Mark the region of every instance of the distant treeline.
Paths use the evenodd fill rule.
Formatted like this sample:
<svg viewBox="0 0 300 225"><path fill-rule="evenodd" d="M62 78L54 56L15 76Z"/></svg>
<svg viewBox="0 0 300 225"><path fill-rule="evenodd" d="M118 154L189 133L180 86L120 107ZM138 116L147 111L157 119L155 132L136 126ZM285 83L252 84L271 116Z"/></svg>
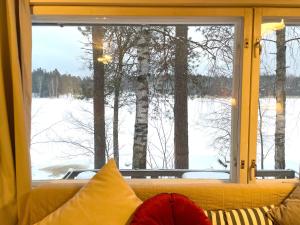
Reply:
<svg viewBox="0 0 300 225"><path fill-rule="evenodd" d="M92 79L88 77L82 78L77 76L73 76L69 74L62 74L56 69L49 72L40 68L38 68L32 72L32 92L35 97L58 97L61 95L70 95L87 98L91 98L93 95L93 83Z"/></svg>
<svg viewBox="0 0 300 225"><path fill-rule="evenodd" d="M265 75L260 77L260 96L262 97L271 96L275 96L275 86L276 76L274 75ZM300 77L297 77L292 75L288 75L286 78L286 86L285 84L286 90L286 95L289 96L300 96Z"/></svg>
<svg viewBox="0 0 300 225"><path fill-rule="evenodd" d="M86 77L82 78L77 76L73 76L69 74L62 74L56 69L52 71L48 71L38 68L32 72L32 92L35 97L58 97L62 95L71 95L80 98L93 98L93 81L92 77ZM232 78L221 76L217 77L213 77L198 75L188 75L188 92L189 96L194 97L214 96L219 97L231 97L232 82ZM170 76L163 76L155 78L149 81L149 86L150 90L160 93L173 94L174 92L174 76L168 75ZM260 81L260 97L275 96L275 75L270 76L261 76ZM286 90L287 96L300 96L300 77L291 76L287 76L286 81ZM121 88L123 92L134 92L135 77L123 77ZM109 85L109 79L107 79L106 94L112 92L111 88Z"/></svg>

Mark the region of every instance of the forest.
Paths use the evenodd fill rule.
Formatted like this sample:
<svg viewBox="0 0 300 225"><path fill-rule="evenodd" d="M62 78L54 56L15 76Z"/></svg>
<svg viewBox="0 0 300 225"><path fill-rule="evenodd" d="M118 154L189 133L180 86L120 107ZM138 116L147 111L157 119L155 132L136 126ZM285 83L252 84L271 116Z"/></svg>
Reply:
<svg viewBox="0 0 300 225"><path fill-rule="evenodd" d="M88 99L93 97L93 77L88 76L83 78L69 74L62 74L56 69L52 71L47 71L41 68L39 68L32 71L32 92L35 97L44 98L53 98L65 95L69 95L81 99ZM224 97L231 97L232 82L232 78L228 77L213 77L202 75L196 75L190 74L188 77L188 97L203 97L207 96ZM276 77L275 73L270 75L262 75L260 79L260 97L275 97L275 85ZM298 97L300 96L300 77L289 75L286 78L286 95ZM134 81L130 76L123 78L121 85L122 90L134 94ZM174 95L174 90L172 86L174 82L174 76L170 76L168 80L164 81L164 83L168 83L165 88L165 89L169 94ZM105 85L105 95L111 95L111 88ZM156 85L156 92L160 91ZM154 83L149 85L153 87Z"/></svg>
<svg viewBox="0 0 300 225"><path fill-rule="evenodd" d="M42 68L35 69L32 74L32 91L34 96L40 98L56 98L67 95L80 99L93 99L93 129L94 168L100 168L110 155L107 145L107 137L105 117L105 105L110 105L113 110L112 135L112 154L118 165L119 161L119 110L126 105L135 103L135 117L132 156L132 169L145 169L149 160L148 131L150 119L158 119L164 113L163 118L171 118L174 123L174 144L172 164L175 169L184 169L189 168L188 123L188 98L231 99L233 94L233 83L240 75L234 73L236 54L235 25L228 25L135 25L111 25L79 26L78 29L84 40L82 44L85 54L82 58L92 74L80 77L73 74L62 74L56 69L49 71ZM277 51L274 67L268 70L264 67L260 80L260 97L271 97L275 99L281 110L276 110L274 158L275 164L275 169L285 169L285 127L286 119L285 114L286 96L300 96L300 78L295 74L287 74L288 65L286 59L290 47L294 48L298 44L288 45L295 39L296 31L291 37L289 28L287 27L262 40L262 44L269 42L275 45L268 50ZM221 163L227 164L230 157L231 135L231 105L225 104L222 110L213 113L208 121L211 127L218 130L214 145L221 157ZM264 113L259 106L259 123L258 140L261 144L261 169L266 154L263 142L264 136L262 126ZM172 111L158 112L154 115L149 114L149 104L155 104L157 110L163 105L169 104ZM268 59L261 62L269 65ZM170 97L174 100L170 104Z"/></svg>

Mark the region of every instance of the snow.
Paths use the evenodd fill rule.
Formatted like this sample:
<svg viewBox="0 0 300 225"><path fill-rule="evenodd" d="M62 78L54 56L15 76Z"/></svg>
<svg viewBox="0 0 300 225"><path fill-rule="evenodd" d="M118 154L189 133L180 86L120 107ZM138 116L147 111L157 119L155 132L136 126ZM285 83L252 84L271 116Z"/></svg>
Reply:
<svg viewBox="0 0 300 225"><path fill-rule="evenodd" d="M195 178L206 179L219 179L228 180L230 178L229 173L213 172L187 172L182 175L182 178L195 179Z"/></svg>
<svg viewBox="0 0 300 225"><path fill-rule="evenodd" d="M300 152L299 148L300 144L300 99L298 98L288 97L286 103L286 136L285 140L286 156L286 169L292 169L299 173L300 159ZM274 139L275 127L276 105L276 100L273 98L262 99L262 111L264 114L263 124L264 144L265 151L271 150L267 156L265 160L265 169L274 169ZM258 151L258 155L260 154L260 144L258 141L257 147ZM260 156L258 156L259 160L258 161L258 165L260 165Z"/></svg>
<svg viewBox="0 0 300 225"><path fill-rule="evenodd" d="M58 98L33 98L32 105L32 140L31 152L32 176L34 180L61 178L69 169L93 169L93 163L93 116L92 112L93 108L92 100L82 100L66 96ZM217 129L211 127L210 120L214 112L225 112L230 103L229 99L194 98L188 100L189 120L189 157L190 169L199 169L204 170L225 168L217 162L220 156L213 144L215 138L218 133ZM147 168L159 169L166 168L173 168L173 119L162 115L171 110L173 99L168 99L169 105L162 101L156 104L150 104L150 113L158 112L155 118L149 116L149 143L150 155L148 154L148 163ZM286 168L299 171L300 153L299 149L300 141L300 98L287 98L286 148ZM120 108L119 113L120 118L119 135L120 169L131 169L135 113L135 104ZM274 169L274 153L273 144L274 131L275 99L262 99L262 108L265 113L264 132L267 136L264 147L272 149L265 160L265 169ZM112 124L113 108L106 106L106 117L108 141L107 145L112 149ZM92 174L82 174L83 178L92 176ZM164 133L165 135L159 138L158 134ZM199 176L207 176L203 174Z"/></svg>
<svg viewBox="0 0 300 225"><path fill-rule="evenodd" d="M85 171L87 172L82 172L77 175L75 179L89 179L93 177L93 175L94 177L96 173L91 171Z"/></svg>

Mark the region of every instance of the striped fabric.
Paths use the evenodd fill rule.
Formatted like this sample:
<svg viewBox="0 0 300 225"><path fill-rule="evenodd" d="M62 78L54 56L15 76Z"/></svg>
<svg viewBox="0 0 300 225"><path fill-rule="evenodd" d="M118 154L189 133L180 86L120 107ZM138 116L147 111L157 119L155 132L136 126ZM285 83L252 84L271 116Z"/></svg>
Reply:
<svg viewBox="0 0 300 225"><path fill-rule="evenodd" d="M267 206L259 208L238 209L230 210L224 211L226 210L219 210L211 211L213 210L204 211L205 215L209 218L212 224L213 225L273 225L272 221L266 216L266 212L267 212L272 208L274 208L274 205L270 205L272 206Z"/></svg>
<svg viewBox="0 0 300 225"><path fill-rule="evenodd" d="M225 215L226 225L273 225L272 221L266 216L266 212L268 212L271 208L275 208L272 204L271 206L267 206L259 208L243 209L238 209L227 211L226 210Z"/></svg>
<svg viewBox="0 0 300 225"><path fill-rule="evenodd" d="M209 218L212 224L213 225L226 225L225 218L225 212L224 210L208 211L204 210L205 215Z"/></svg>

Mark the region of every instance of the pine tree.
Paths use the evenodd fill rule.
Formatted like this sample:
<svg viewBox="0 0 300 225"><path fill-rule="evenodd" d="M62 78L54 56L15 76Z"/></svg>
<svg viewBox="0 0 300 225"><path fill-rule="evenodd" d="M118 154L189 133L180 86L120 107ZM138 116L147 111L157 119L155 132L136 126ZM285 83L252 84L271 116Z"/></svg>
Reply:
<svg viewBox="0 0 300 225"><path fill-rule="evenodd" d="M175 93L174 116L174 120L175 124L174 129L175 157L175 169L189 169L189 161L188 138L188 122L187 99L187 73L188 67L187 63L188 51L188 41L187 37L188 33L188 27L185 25L176 25L176 41L175 64Z"/></svg>
<svg viewBox="0 0 300 225"><path fill-rule="evenodd" d="M103 43L105 32L104 26L94 26L92 27L93 63L94 78L93 97L94 121L94 168L96 169L100 168L104 165L106 161L105 157L106 153L105 124L105 106L104 83L104 64L97 59L103 55Z"/></svg>

